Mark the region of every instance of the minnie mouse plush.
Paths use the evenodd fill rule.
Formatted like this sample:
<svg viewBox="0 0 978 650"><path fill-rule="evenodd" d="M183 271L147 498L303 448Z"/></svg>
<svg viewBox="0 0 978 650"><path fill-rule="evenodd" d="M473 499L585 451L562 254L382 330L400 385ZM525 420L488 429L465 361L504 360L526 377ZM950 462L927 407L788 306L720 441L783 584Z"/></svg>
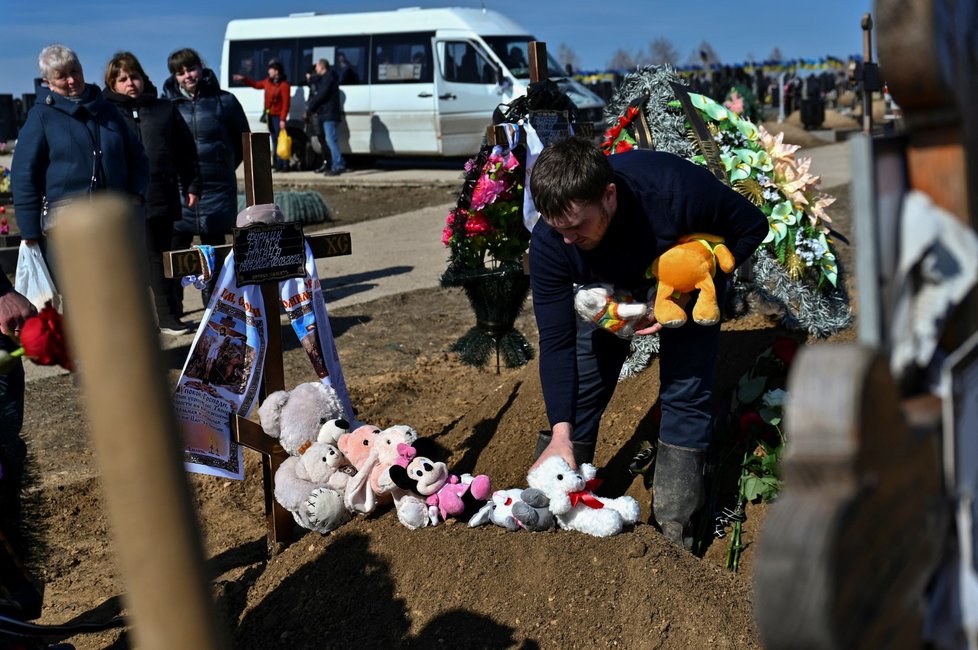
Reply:
<svg viewBox="0 0 978 650"><path fill-rule="evenodd" d="M454 518L466 521L476 514L491 496L491 486L489 477L485 475L472 476L468 474L458 476L449 472L445 463L433 461L427 456L419 455L419 447L423 450L429 449L434 450L434 445L425 439L418 439L412 445L400 444L397 448L399 458L390 469L390 478L398 487L418 494L426 498L432 523Z"/></svg>

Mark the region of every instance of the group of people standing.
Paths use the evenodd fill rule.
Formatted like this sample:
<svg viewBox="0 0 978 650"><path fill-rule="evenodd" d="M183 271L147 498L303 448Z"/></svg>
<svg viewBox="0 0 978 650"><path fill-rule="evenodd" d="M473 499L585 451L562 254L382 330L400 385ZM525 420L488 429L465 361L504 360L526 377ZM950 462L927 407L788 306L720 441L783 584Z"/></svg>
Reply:
<svg viewBox="0 0 978 650"><path fill-rule="evenodd" d="M243 157L242 134L250 130L242 107L233 95L220 89L216 75L204 65L198 53L190 48L174 51L167 60L171 75L164 83L162 98L134 54L122 51L112 57L105 68L104 89L86 82L82 66L75 52L60 44L44 48L38 59L40 73L47 86L38 90L37 101L20 132L11 172L11 186L21 238L30 246L39 246L57 283L57 270L48 254L48 239L63 201L107 189L129 196L145 223L145 237L151 282L161 333L180 334L190 330L179 320L183 313L182 286L163 277L163 252L189 247L195 236L205 245L223 245L234 227L237 210L237 168ZM204 305L209 299L209 291L204 290Z"/></svg>
<svg viewBox="0 0 978 650"><path fill-rule="evenodd" d="M306 80L309 87L308 99L303 116L308 128L309 135L318 139L324 160L315 171L328 176L336 176L346 171L346 165L339 146L338 129L343 117L340 90L341 77L337 70L332 67L327 59L320 59L306 72ZM277 151L280 134L286 125L291 106L291 89L283 64L273 59L268 65L266 79L256 80L242 73L232 75L232 81L264 91L264 114L262 120L267 122L271 136L273 152ZM273 155L273 171L282 172L289 170L289 161L283 159L277 155ZM352 73L352 69L344 65L344 69Z"/></svg>

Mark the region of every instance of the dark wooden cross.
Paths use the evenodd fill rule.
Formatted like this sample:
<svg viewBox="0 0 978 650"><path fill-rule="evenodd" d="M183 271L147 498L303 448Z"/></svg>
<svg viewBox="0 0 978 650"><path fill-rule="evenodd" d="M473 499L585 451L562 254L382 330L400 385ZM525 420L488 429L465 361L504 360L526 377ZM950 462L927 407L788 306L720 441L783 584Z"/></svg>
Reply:
<svg viewBox="0 0 978 650"><path fill-rule="evenodd" d="M943 464L941 450L945 415L958 416L957 394L947 400L931 392L922 372L896 384L886 359L892 343L893 278L899 253L899 202L906 191L917 190L973 230L978 222L978 129L971 113L978 98L978 68L965 36L978 9L978 0L878 0L876 4L880 70L905 116L904 133L880 139L861 136L853 142L853 217L859 249L860 344L817 345L802 352L791 373L785 419L788 443L783 465L784 491L769 510L759 544L754 574L754 607L762 639L766 648L925 648L923 615L928 582L946 551L953 547L947 493L955 488L947 474L957 461L945 444ZM978 305L973 292L950 317L938 346L940 352L975 363L969 337L978 330ZM865 30L873 24L866 16L862 24Z"/></svg>
<svg viewBox="0 0 978 650"><path fill-rule="evenodd" d="M275 553L293 540L295 522L291 514L274 499L274 476L277 469L288 456L277 440L267 435L257 422L232 414L231 431L235 442L261 454L267 536L269 551ZM267 345L259 397L263 401L270 393L285 389L280 311L279 281L260 283L262 298L266 316ZM267 133L249 133L243 135L246 202L248 206L273 203L270 142ZM306 237L315 259L347 255L352 253L350 233L340 232ZM164 269L167 277L180 277L201 272L199 253L194 249L169 252L164 257ZM220 264L232 246L215 247L216 262Z"/></svg>

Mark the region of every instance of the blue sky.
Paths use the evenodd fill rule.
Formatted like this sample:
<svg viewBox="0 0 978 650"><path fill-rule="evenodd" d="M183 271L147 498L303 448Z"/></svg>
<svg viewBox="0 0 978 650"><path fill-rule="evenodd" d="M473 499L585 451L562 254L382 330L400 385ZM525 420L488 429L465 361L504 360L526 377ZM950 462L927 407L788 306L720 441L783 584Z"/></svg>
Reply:
<svg viewBox="0 0 978 650"><path fill-rule="evenodd" d="M582 70L603 69L619 48L634 52L645 49L658 37L668 38L680 54L680 64L706 40L726 63L766 59L776 46L786 58L816 59L829 55L843 58L862 53L861 16L872 10L872 0L821 0L817 3L801 3L796 0L750 0L738 3L727 0L639 0L611 3L588 0L457 0L453 2L368 0L336 1L169 0L165 2L95 1L80 4L66 0L48 0L41 5L3 1L0 58L0 94L32 92L38 52L49 43L62 42L78 52L88 81L101 85L105 64L115 51L126 49L135 53L158 88L168 75L165 64L169 52L187 46L198 50L208 66L218 70L225 26L230 19L260 17L310 11L343 13L415 6L484 6L508 15L547 45L555 55L563 42L577 54Z"/></svg>

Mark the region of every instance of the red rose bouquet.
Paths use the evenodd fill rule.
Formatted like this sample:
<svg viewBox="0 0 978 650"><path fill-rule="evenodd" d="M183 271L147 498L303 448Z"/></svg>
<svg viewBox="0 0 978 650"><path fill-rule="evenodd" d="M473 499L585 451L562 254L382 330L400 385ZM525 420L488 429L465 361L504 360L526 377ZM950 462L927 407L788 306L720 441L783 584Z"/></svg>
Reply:
<svg viewBox="0 0 978 650"><path fill-rule="evenodd" d="M39 365L58 365L70 371L73 370L65 339L61 315L48 303L37 315L26 320L20 333L21 347L12 352L0 351L0 373L12 370L16 358L24 356Z"/></svg>

